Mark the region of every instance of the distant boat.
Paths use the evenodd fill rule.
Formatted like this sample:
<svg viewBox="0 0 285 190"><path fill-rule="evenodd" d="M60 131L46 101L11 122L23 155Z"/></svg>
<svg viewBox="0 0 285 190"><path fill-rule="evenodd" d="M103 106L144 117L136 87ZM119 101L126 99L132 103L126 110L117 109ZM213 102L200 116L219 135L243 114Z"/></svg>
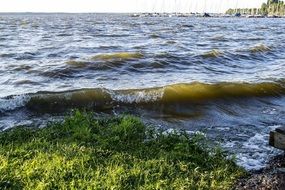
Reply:
<svg viewBox="0 0 285 190"><path fill-rule="evenodd" d="M255 16L253 15L247 15L246 18L255 18Z"/></svg>
<svg viewBox="0 0 285 190"><path fill-rule="evenodd" d="M203 17L210 17L212 16L208 13L204 13Z"/></svg>
<svg viewBox="0 0 285 190"><path fill-rule="evenodd" d="M131 14L131 17L140 17L140 14L138 14L134 13L136 14Z"/></svg>
<svg viewBox="0 0 285 190"><path fill-rule="evenodd" d="M263 15L258 14L260 15L255 15L256 18L265 18L265 16Z"/></svg>
<svg viewBox="0 0 285 190"><path fill-rule="evenodd" d="M282 18L280 16L274 15L268 15L268 18Z"/></svg>
<svg viewBox="0 0 285 190"><path fill-rule="evenodd" d="M233 16L237 17L241 17L241 13L237 13Z"/></svg>

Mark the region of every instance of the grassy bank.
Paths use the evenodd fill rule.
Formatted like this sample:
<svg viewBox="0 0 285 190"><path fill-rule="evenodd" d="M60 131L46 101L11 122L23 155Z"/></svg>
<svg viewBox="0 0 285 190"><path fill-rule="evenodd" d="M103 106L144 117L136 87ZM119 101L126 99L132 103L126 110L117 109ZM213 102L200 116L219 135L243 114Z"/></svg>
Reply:
<svg viewBox="0 0 285 190"><path fill-rule="evenodd" d="M184 133L176 133L166 134L144 125L139 119L129 116L105 119L95 119L91 114L75 112L72 116L68 117L61 123L54 123L42 129L20 127L0 133L0 189L229 189L238 177L244 176L244 171L235 165L233 161L226 159L224 154L218 149L209 149L200 136L190 137Z"/></svg>

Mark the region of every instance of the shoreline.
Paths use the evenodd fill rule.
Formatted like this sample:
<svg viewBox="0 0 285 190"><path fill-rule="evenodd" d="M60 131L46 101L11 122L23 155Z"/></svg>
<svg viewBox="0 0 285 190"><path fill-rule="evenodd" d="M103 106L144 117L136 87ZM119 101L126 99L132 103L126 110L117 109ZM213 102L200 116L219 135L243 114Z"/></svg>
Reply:
<svg viewBox="0 0 285 190"><path fill-rule="evenodd" d="M15 148L21 147L23 143L33 143L33 141L38 141L37 147L41 147L44 146L41 141L47 137L44 136L50 136L50 134L52 138L63 138L65 143L69 141L64 139L75 138L79 141L82 147L86 147L84 145L90 136L89 132L79 126L82 124L84 127L88 121L94 117L96 118L99 116L92 116L88 119L90 113L76 111L73 115L66 117L64 121L57 123L52 123L43 128L36 128L29 126L20 126L0 132L0 146L5 149L5 147L11 143L17 146ZM270 190L273 189L280 190L284 189L285 185L285 173L284 169L285 165L285 153L273 158L266 167L260 170L256 171L247 171L249 173L237 174L241 176L237 178L236 177L231 186L227 186L227 188L220 188L223 189L235 189L239 190L266 189ZM112 120L123 119L127 117L130 126L134 127L132 122L135 122L136 124L143 125L138 119L131 116L126 116L115 118L108 116L107 118L103 118L102 122L106 122L107 127ZM72 134L70 137L64 137L64 131L61 130L62 126L67 127L66 132L69 133L73 133L73 127L79 128L74 138ZM209 146L210 141L207 140L205 141L198 137L197 143L202 145L202 148ZM0 187L6 187L6 181L0 178ZM22 140L22 136L26 136L27 139L31 139L32 141ZM0 161L5 155L0 150ZM46 148L51 150L50 154L53 154L54 148L50 147ZM233 166L233 165L229 167L237 167L238 171L244 168L237 166ZM14 157L17 162L21 162L21 158ZM165 132L162 132L164 138L168 138ZM41 149L35 148L40 152L46 152ZM203 167L203 160L198 167ZM2 135L5 134L9 136L8 138ZM0 164L0 168L6 167ZM189 136L190 142L193 137ZM180 138L178 132L176 137ZM96 119L96 123L101 121ZM132 135L137 136L136 132ZM234 172L227 175L233 175ZM17 170L18 166L13 169ZM10 150L8 150L13 152L13 148ZM127 143L128 140L126 139L125 143ZM25 148L22 151L26 152ZM40 136L36 135L38 132ZM193 155L198 157L200 155ZM146 172L142 170L141 173ZM47 139L42 142L46 142ZM207 147L205 150L209 150ZM34 160L35 163L38 160ZM202 175L201 173L196 175ZM180 182L183 184L183 180ZM170 135L173 133L168 133ZM106 138L106 143L108 140ZM105 132L109 133L108 131ZM223 157L220 158L224 159ZM14 167L13 165L10 166Z"/></svg>
<svg viewBox="0 0 285 190"><path fill-rule="evenodd" d="M139 13L127 14L131 17L147 17L168 18L182 18L180 17L189 18L285 18L285 15L281 16L273 15L264 15L252 14L254 15L246 14L237 16L235 15L229 14L211 13L170 13L158 13L148 12L146 13Z"/></svg>
<svg viewBox="0 0 285 190"><path fill-rule="evenodd" d="M268 190L284 190L285 188L285 152L281 155L279 155L271 159L267 167L258 171L251 172L249 176L245 178L240 179L235 186L234 189L239 190L257 190L261 189Z"/></svg>

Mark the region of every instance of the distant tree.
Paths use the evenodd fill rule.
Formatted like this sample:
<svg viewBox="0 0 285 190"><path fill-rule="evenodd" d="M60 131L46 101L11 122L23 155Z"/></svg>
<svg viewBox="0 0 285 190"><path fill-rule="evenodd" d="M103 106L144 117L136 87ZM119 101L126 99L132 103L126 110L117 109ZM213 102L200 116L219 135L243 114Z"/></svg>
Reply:
<svg viewBox="0 0 285 190"><path fill-rule="evenodd" d="M227 14L231 15L234 14L235 10L234 12L234 9L229 9L226 11L226 15Z"/></svg>
<svg viewBox="0 0 285 190"><path fill-rule="evenodd" d="M267 15L268 13L268 5L265 3L263 3L261 7L260 11L262 15Z"/></svg>
<svg viewBox="0 0 285 190"><path fill-rule="evenodd" d="M227 10L226 14L236 14L237 12L240 13L249 15L250 14L254 14L271 15L277 15L282 16L280 15L285 15L285 8L284 1L282 0L267 0L267 3L264 3L262 4L260 9L253 8L235 9L231 9Z"/></svg>
<svg viewBox="0 0 285 190"><path fill-rule="evenodd" d="M267 2L268 6L270 4L276 4L280 2L280 0L268 0Z"/></svg>

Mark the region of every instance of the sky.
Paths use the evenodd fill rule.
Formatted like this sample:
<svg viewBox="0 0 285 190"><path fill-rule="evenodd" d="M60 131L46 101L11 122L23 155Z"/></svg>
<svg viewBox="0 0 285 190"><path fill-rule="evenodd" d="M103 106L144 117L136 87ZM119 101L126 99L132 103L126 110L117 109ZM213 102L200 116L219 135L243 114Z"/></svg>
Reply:
<svg viewBox="0 0 285 190"><path fill-rule="evenodd" d="M266 2L266 0L0 0L1 4L0 8L0 12L120 12L124 13L135 12L213 12L225 12L229 8L255 8L260 7L263 2Z"/></svg>

